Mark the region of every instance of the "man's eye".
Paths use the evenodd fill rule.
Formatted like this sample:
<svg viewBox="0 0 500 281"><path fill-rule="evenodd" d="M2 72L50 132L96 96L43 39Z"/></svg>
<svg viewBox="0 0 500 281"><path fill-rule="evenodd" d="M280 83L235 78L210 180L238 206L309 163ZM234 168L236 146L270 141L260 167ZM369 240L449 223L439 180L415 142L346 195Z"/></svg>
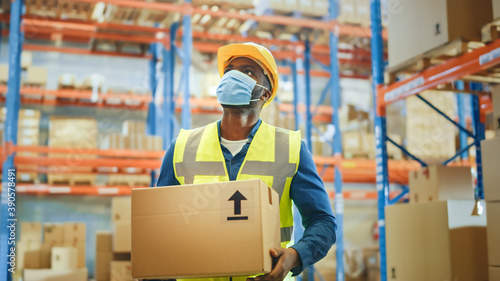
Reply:
<svg viewBox="0 0 500 281"><path fill-rule="evenodd" d="M254 76L253 72L250 70L245 70L244 73L249 76Z"/></svg>

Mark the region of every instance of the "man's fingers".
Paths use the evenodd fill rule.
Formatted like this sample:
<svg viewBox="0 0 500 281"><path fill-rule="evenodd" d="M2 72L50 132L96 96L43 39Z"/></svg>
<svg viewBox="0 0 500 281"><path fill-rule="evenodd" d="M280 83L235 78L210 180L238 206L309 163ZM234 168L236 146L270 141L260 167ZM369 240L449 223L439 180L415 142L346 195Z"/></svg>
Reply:
<svg viewBox="0 0 500 281"><path fill-rule="evenodd" d="M281 248L273 248L270 250L271 256L276 257L278 257L282 255L283 251L283 249Z"/></svg>

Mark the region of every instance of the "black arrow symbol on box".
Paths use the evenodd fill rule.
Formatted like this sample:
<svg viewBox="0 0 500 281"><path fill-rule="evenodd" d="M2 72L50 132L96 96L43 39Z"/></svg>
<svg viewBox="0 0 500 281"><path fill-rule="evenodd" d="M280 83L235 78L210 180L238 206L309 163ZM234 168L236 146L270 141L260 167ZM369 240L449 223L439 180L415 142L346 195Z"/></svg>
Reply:
<svg viewBox="0 0 500 281"><path fill-rule="evenodd" d="M247 200L238 190L227 200L230 201L234 201L234 214L236 215L240 215L241 213L241 201L243 200Z"/></svg>

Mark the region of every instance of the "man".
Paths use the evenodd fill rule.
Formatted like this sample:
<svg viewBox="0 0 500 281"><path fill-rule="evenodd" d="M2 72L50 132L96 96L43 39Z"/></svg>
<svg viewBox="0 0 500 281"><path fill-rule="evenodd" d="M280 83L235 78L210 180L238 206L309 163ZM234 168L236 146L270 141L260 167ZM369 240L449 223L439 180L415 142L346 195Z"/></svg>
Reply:
<svg viewBox="0 0 500 281"><path fill-rule="evenodd" d="M300 132L290 131L268 125L258 119L262 108L269 104L277 94L278 76L276 63L272 55L265 47L252 43L223 45L218 51L218 68L221 79L217 92L218 101L223 107L222 119L204 127L186 131L182 130L177 139L173 141L165 156L157 186L163 186L260 178L280 195L281 248L272 249L270 254L278 260L271 273L247 279L261 281L291 279L290 275L296 276L306 268L324 257L336 239L336 226L329 200L310 153L301 139ZM305 229L303 237L293 245L291 236L293 224L292 209L292 199L300 212ZM222 280L245 281L247 277L214 278L213 280Z"/></svg>

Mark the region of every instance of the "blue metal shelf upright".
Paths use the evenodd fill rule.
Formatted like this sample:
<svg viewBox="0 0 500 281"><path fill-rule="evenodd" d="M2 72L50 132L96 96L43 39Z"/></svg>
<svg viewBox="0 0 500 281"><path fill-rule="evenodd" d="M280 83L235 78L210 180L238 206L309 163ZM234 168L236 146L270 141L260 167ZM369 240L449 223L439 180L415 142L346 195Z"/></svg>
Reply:
<svg viewBox="0 0 500 281"><path fill-rule="evenodd" d="M7 110L5 122L4 140L7 148L17 144L18 119L20 104L21 55L24 35L21 31L21 17L23 10L23 0L16 0L11 2L9 49L9 58L8 89L5 106ZM0 262L0 280L10 281L12 278L10 271L12 267L8 264L9 259L8 255L12 246L9 242L9 236L10 232L7 226L13 223L17 224L15 208L13 209L9 206L9 202L17 203L14 201L8 201L12 194L12 185L9 179L12 174L9 172L15 171L14 160L14 154L12 150L7 149L6 154L6 159L3 164L2 169L2 186L1 197L0 224L1 228L0 233L0 253L2 262Z"/></svg>

